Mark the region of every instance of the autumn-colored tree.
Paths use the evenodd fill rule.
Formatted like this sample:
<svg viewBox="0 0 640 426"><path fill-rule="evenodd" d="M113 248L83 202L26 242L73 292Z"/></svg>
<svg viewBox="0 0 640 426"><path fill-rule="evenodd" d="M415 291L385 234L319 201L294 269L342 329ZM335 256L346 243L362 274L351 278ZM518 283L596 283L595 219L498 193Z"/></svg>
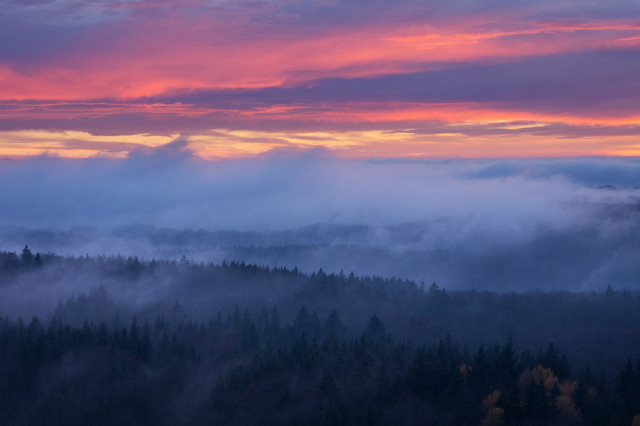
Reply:
<svg viewBox="0 0 640 426"><path fill-rule="evenodd" d="M485 397L482 404L484 409L486 410L486 414L482 422L483 425L488 426L495 426L504 424L504 409L496 405L503 394L499 390L495 390L486 397Z"/></svg>

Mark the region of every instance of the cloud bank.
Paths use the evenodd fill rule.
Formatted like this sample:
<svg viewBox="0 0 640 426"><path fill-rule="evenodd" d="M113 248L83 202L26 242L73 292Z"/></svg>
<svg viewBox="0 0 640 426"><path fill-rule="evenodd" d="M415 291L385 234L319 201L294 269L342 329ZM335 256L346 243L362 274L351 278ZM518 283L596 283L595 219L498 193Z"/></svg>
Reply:
<svg viewBox="0 0 640 426"><path fill-rule="evenodd" d="M39 158L3 162L0 174L0 223L4 250L16 250L27 242L38 250L77 254L119 253L174 258L184 255L201 261L243 260L276 266L297 266L309 272L321 267L330 270L353 270L361 274L394 275L427 281L437 279L450 288L484 288L517 289L544 288L599 289L608 281L620 286L635 286L638 270L633 259L640 253L640 188L640 161L635 158L530 159L516 160L343 160L335 157L325 150L281 151L250 159L209 162L194 157L185 138L154 150L138 150L124 160Z"/></svg>
<svg viewBox="0 0 640 426"><path fill-rule="evenodd" d="M1 173L2 224L49 227L90 226L101 228L137 223L176 228L186 227L211 229L266 230L295 228L315 223L361 224L380 226L409 222L421 222L446 217L464 218L481 223L495 223L504 228L536 225L542 223L566 225L576 222L575 210L606 204L627 204L636 194L635 186L640 180L640 162L636 159L614 159L608 158L537 160L373 160L363 161L338 159L325 150L279 151L249 159L211 162L194 158L186 139L182 138L156 149L137 149L124 160L96 159L64 159L47 157L4 161ZM618 187L615 191L600 189L606 185Z"/></svg>

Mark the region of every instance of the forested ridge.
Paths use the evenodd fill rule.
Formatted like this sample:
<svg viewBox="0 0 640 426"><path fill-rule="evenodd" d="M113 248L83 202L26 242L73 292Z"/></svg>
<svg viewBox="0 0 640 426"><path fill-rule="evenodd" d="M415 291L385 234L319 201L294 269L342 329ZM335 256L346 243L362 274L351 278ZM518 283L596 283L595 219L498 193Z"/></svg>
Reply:
<svg viewBox="0 0 640 426"><path fill-rule="evenodd" d="M309 275L285 268L269 268L237 262L209 264L180 261L145 261L132 257L37 255L25 250L21 253L0 253L0 290L4 296L0 314L0 416L6 424L432 424L444 425L519 424L631 425L640 411L640 355L638 337L639 294L610 287L601 293L536 292L500 294L469 291L448 292L435 283L427 285L411 281L318 272ZM27 302L12 300L27 310L40 290L50 308L21 315L11 314L9 295L18 290L33 292Z"/></svg>

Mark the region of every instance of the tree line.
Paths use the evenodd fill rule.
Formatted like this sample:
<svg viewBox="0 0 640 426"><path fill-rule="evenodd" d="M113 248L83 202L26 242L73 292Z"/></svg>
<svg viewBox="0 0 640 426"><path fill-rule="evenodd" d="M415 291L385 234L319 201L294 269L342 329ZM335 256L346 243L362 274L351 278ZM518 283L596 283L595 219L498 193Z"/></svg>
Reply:
<svg viewBox="0 0 640 426"><path fill-rule="evenodd" d="M0 301L0 416L6 424L225 424L427 424L449 425L502 424L529 425L627 425L640 423L640 308L640 294L608 287L599 293L536 292L510 293L447 291L438 284L319 270L308 275L295 268L271 268L235 261L218 264L178 260L142 260L134 256L60 256L50 253L35 257L27 246L21 253L0 252L0 293L12 296ZM41 292L51 310L19 316L6 314L25 292L29 302ZM72 296L49 300L58 290L75 291Z"/></svg>
<svg viewBox="0 0 640 426"><path fill-rule="evenodd" d="M160 316L152 323L134 320L125 327L85 322L81 327L71 326L54 317L47 325L34 316L29 322L0 318L0 415L6 425L159 424L323 424L555 425L631 425L640 413L640 360L630 361L610 380L587 369L574 373L566 359L552 343L535 355L526 350L518 353L512 339L471 349L445 336L430 346L393 338L377 315L372 316L358 337L350 338L338 312L334 310L324 319L302 306L292 323L283 324L276 307L253 314L237 309L226 315L220 313L206 322L181 321L173 324Z"/></svg>

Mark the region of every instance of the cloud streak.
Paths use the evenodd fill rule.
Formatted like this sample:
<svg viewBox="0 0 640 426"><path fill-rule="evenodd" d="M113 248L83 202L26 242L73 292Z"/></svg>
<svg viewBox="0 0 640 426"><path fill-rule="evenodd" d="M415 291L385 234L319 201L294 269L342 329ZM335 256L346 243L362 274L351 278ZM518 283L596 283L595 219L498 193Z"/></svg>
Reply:
<svg viewBox="0 0 640 426"><path fill-rule="evenodd" d="M518 143L531 147L522 154L507 148L503 155L633 155L639 150L628 140L605 139L597 150L575 127L589 126L608 129L605 133L618 134L638 126L640 8L633 1L595 2L588 5L571 1L517 2L404 2L314 1L292 2L269 1L245 2L187 0L175 2L118 1L114 2L6 2L0 25L0 119L1 131L89 132L82 149L24 144L22 151L5 147L16 142L6 133L2 135L3 157L30 156L44 152L82 157L91 155L124 156L143 145L155 146L139 137L127 150L91 141L91 137L146 135L171 137L186 132L194 136L223 131L260 131L296 134L320 131L396 132L442 125L460 125L497 122L536 122L552 128L561 137L580 139L585 145L567 144L560 150L547 149L559 141L538 131ZM393 142L371 152L375 156L429 156L430 144L438 142L437 155L467 156L460 150L447 150L447 142L424 139L422 148L395 150ZM489 143L459 136L458 144L471 146L471 156L494 157L499 152ZM219 156L229 151L250 156L276 147L268 141L263 148L217 150ZM354 157L372 148L355 143ZM199 154L211 158L211 146Z"/></svg>

